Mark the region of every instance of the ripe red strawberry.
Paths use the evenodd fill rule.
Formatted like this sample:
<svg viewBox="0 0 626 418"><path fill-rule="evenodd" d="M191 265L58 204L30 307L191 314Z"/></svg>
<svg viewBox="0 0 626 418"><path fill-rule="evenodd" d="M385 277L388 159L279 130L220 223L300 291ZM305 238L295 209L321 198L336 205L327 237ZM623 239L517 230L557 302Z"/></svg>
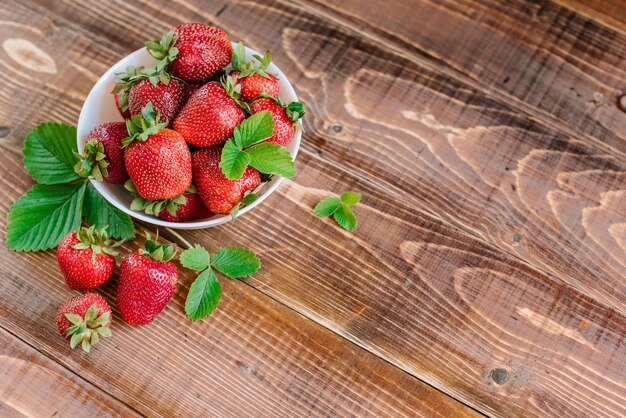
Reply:
<svg viewBox="0 0 626 418"><path fill-rule="evenodd" d="M279 92L279 81L277 77L266 72L267 67L271 64L271 53L267 50L264 56L254 55L254 57L259 63L258 65L252 62L246 62L245 57L245 48L242 42L239 42L233 51L231 62L234 71L229 74L236 80L236 84L240 86L240 95L241 99L247 102L251 101L263 93L273 96L278 96Z"/></svg>
<svg viewBox="0 0 626 418"><path fill-rule="evenodd" d="M126 169L130 178L133 182L139 195L145 199L154 200L169 199L179 195L189 188L192 180L191 155L188 147L183 138L178 132L165 128L165 123L156 123L159 114L155 115L150 102L142 111L142 116L136 115L127 121L128 132L130 136L123 142L126 147L124 158Z"/></svg>
<svg viewBox="0 0 626 418"><path fill-rule="evenodd" d="M141 325L150 323L163 310L170 300L176 287L178 279L178 269L170 260L175 256L175 245L158 244L148 235L144 248L138 252L129 254L122 262L119 273L119 282L117 292L117 305L124 320L131 325Z"/></svg>
<svg viewBox="0 0 626 418"><path fill-rule="evenodd" d="M172 215L167 208L163 209L158 215L159 219L171 222L190 222L211 217L213 214L204 204L198 193L192 193L190 194L185 194L186 202L180 205L175 212L175 215Z"/></svg>
<svg viewBox="0 0 626 418"><path fill-rule="evenodd" d="M246 191L254 189L260 185L261 181L259 173L257 170L249 166L245 170L241 178L237 180L228 180L224 175L219 165L221 159L222 147L213 147L196 151L192 156L193 162L193 176L199 194L207 208L215 213L228 214L241 200L244 196Z"/></svg>
<svg viewBox="0 0 626 418"><path fill-rule="evenodd" d="M125 168L123 158L124 152L122 140L127 137L127 131L125 122L110 122L98 126L88 133L86 143L82 154L76 154L80 161L76 164L74 168L77 173L82 176L92 176L97 180L115 184L122 184L129 178Z"/></svg>
<svg viewBox="0 0 626 418"><path fill-rule="evenodd" d="M206 147L220 144L233 135L235 126L245 119L245 113L237 102L238 97L231 80L226 80L225 84L228 91L219 82L211 82L207 83L194 92L182 109L174 121L173 127L188 143L200 147Z"/></svg>
<svg viewBox="0 0 626 418"><path fill-rule="evenodd" d="M105 228L96 231L95 226L87 228L81 228L66 235L59 245L57 251L57 258L60 269L65 279L66 284L72 289L79 290L90 290L99 286L110 278L115 268L115 252L111 248L120 245L122 242L114 242L108 238Z"/></svg>
<svg viewBox="0 0 626 418"><path fill-rule="evenodd" d="M252 74L244 77L240 77L240 71L234 71L228 74L237 79L236 83L241 86L240 96L242 101L250 102L261 94L265 93L273 96L277 96L279 92L279 79L273 75L268 73L267 77L257 73Z"/></svg>
<svg viewBox="0 0 626 418"><path fill-rule="evenodd" d="M289 144L293 137L296 129L295 124L298 120L304 116L305 112L304 104L300 102L292 102L287 105L279 98L274 98L264 95L253 101L250 106L252 115L265 110L269 111L272 115L274 123L274 132L272 136L266 140L269 142L274 142L280 145L285 146Z"/></svg>
<svg viewBox="0 0 626 418"><path fill-rule="evenodd" d="M123 118L125 120L130 118L131 117L130 112L127 107L126 107L125 111L122 107L119 102L120 98L120 94L115 93L117 94L114 94L114 98L116 106L120 114Z"/></svg>
<svg viewBox="0 0 626 418"><path fill-rule="evenodd" d="M198 23L189 23L176 26L164 35L161 40L154 40L146 42L146 48L151 55L162 63L158 64L162 66L167 64L169 73L187 82L194 83L203 81L216 74L229 64L232 52L232 47L228 35L221 29Z"/></svg>
<svg viewBox="0 0 626 418"><path fill-rule="evenodd" d="M88 293L83 295L69 298L59 307L56 316L56 323L59 334L66 339L69 339L71 348L75 347L80 343L84 351L89 352L92 346L99 342L100 337L111 337L110 327L112 314L111 309L106 301L100 296L94 293Z"/></svg>
<svg viewBox="0 0 626 418"><path fill-rule="evenodd" d="M159 122L167 121L170 125L182 107L184 100L184 84L172 78L163 69L145 69L129 66L124 73L116 74L117 84L113 91L117 98L118 106L122 112L128 111L130 116L141 114L141 110L149 103L153 104L155 110L160 112Z"/></svg>

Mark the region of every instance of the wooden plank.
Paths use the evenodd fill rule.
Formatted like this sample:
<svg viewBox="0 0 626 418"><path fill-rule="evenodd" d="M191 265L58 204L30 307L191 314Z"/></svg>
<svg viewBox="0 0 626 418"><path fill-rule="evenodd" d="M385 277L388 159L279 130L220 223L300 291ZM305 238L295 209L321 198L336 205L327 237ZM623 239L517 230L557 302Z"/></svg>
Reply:
<svg viewBox="0 0 626 418"><path fill-rule="evenodd" d="M441 73L429 70L351 34L300 9L271 2L264 4L217 3L201 10L189 2L172 6L170 15L155 14L146 31L155 33L132 36L148 38L174 24L172 14L183 20L200 20L218 23L233 35L260 49L269 48L310 106L305 147L373 182L382 184L396 196L466 230L570 284L603 303L626 313L626 281L624 224L626 219L622 189L626 188L626 159L612 147L576 138L521 115L519 111ZM76 14L71 3L44 4L60 17L89 30L94 15L101 16L98 33L113 43L120 37L119 21L132 20L142 6L152 13L152 5L123 2L118 8L118 20L107 16L106 7L96 2L89 4L90 15ZM264 31L241 25L241 19L264 23Z"/></svg>
<svg viewBox="0 0 626 418"><path fill-rule="evenodd" d="M88 417L99 416L130 417L139 415L125 405L66 369L4 330L0 328L0 368L2 375L0 382L0 411L3 417L22 416L59 416Z"/></svg>
<svg viewBox="0 0 626 418"><path fill-rule="evenodd" d="M386 48L399 50L406 57L414 57L482 90L486 90L504 102L509 102L521 110L558 127L563 131L584 138L592 143L601 142L622 156L626 150L624 128L626 114L617 106L618 98L625 94L623 81L626 77L626 25L620 24L621 31L605 26L589 17L550 1L541 2L485 0L410 1L369 2L366 8L360 0L316 0L312 2L298 1L302 6L323 13L324 17L337 21L384 44ZM586 8L611 10L611 4L624 10L623 2L609 1L601 7L591 4Z"/></svg>
<svg viewBox="0 0 626 418"><path fill-rule="evenodd" d="M312 322L246 285L233 280L223 281L224 297L217 313L204 322L192 323L186 319L183 306L193 275L181 269L180 285L171 303L150 326L132 327L122 322L113 302L117 279L112 279L99 290L114 309L114 337L103 342L89 354L77 350L71 351L66 341L58 336L54 319L55 312L64 299L76 293L66 287L56 265L55 252L15 253L2 244L0 248L2 280L0 284L0 329L8 330L75 374L145 415L172 416L183 413L190 416L301 416L357 415L362 416L477 416L471 409L319 325ZM0 170L1 186L5 192L0 211L3 240L8 205L27 189L29 182L17 154L4 153ZM22 412L26 399L19 396L27 366L17 366L5 375L6 389L0 383L0 393L12 408ZM36 369L29 376L36 382L29 390L40 390L45 397L46 375ZM54 405L32 403L29 408L40 416ZM141 239L124 245L123 252L136 251ZM72 407L86 399L78 397ZM72 389L66 385L57 389ZM29 353L15 349L25 356Z"/></svg>
<svg viewBox="0 0 626 418"><path fill-rule="evenodd" d="M577 12L588 16L593 19L606 25L612 26L616 30L626 34L626 8L622 0L555 0L556 2L565 6Z"/></svg>
<svg viewBox="0 0 626 418"><path fill-rule="evenodd" d="M562 282L546 276L491 247L468 237L465 233L415 209L411 195L400 197L398 191L422 187L446 203L473 197L467 192L470 182L459 185L456 194L445 195L441 179L428 184L426 180L457 175L449 168L443 171L434 152L428 158L432 177L418 181L385 161L412 153L417 137L432 141L421 153L442 150L449 134L488 132L498 140L508 137L485 122L505 126L518 141L556 136L548 146L563 147L564 137L515 115L513 111L448 78L417 68L377 49L370 44L324 26L316 17L283 7L247 6L227 8L220 14L220 24L237 35L235 20L255 16L261 21L274 22L258 45L272 48L281 66L285 66L312 107L308 140L316 147L306 146L298 160L300 174L263 205L238 222L236 231L223 227L189 236L206 243L249 245L263 256L264 272L249 283L415 375L491 414L624 415L619 401L623 396L624 318L621 313L601 305ZM357 235L345 234L330 223L323 224L309 212L314 202L324 195L348 188L362 190L366 197L358 212L362 223ZM436 105L432 112L445 109L444 97L453 112L440 122L433 116L416 121L411 107L396 108L380 91L394 82L384 71L397 72L400 87L413 83L424 89L424 97L398 97L414 105L417 98ZM381 106L407 111L392 122L400 122L399 128L381 127L341 109L347 108L343 84L347 80L363 88L364 104L351 100L352 106L372 106L373 97L381 101ZM359 177L330 163L341 154L355 158ZM208 15L173 6L179 20L207 20ZM379 188L380 180L366 174L376 160L380 168L377 175L397 188ZM458 120L462 103L468 101L469 120ZM364 64L371 66L372 84L357 78L371 74L361 69ZM100 33L110 33L108 19L103 16ZM72 7L61 6L54 13L71 15ZM290 61L296 49L302 56L298 63ZM94 3L88 13L100 14L99 5ZM417 179L426 172L412 165ZM122 20L128 18L125 6L120 4ZM467 162L459 169L473 173ZM404 93L415 96L416 92L405 88ZM162 22L159 31L173 22ZM73 24L82 24L78 14ZM419 135L412 134L419 123ZM445 122L454 129L447 132Z"/></svg>

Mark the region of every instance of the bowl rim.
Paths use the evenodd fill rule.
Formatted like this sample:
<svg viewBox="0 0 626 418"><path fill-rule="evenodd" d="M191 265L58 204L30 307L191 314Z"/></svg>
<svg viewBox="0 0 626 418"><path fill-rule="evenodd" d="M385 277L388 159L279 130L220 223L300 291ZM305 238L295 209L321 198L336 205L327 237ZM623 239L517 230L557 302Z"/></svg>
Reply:
<svg viewBox="0 0 626 418"><path fill-rule="evenodd" d="M139 211L135 211L110 196L110 191L106 189L109 185L89 177L90 182L101 195L112 205L133 218L153 225L177 229L204 229L231 222L233 218L229 215L216 215L206 220L190 222L173 222L165 221ZM91 95L104 88L104 86L112 81L115 73L122 71L127 62L147 53L146 48L140 48L120 59L105 72L92 87L84 102L80 112L77 127L77 144L79 152L83 151L85 136L94 126L84 130L84 135L80 134L81 121L85 124L86 116L92 109L87 109L85 105ZM240 218L257 206L273 193L284 180L283 176L275 175L271 182L262 191L259 198L239 211L236 218ZM281 85L281 90L285 89L282 96L290 96L290 101L297 101L298 97L292 84L279 67L272 62L267 71L275 74L285 83ZM295 162L301 143L302 131L300 119L296 124L301 126L297 129L292 141L295 146L290 154ZM251 48L246 47L246 55L256 54L263 55ZM233 48L237 45L236 41L231 43Z"/></svg>

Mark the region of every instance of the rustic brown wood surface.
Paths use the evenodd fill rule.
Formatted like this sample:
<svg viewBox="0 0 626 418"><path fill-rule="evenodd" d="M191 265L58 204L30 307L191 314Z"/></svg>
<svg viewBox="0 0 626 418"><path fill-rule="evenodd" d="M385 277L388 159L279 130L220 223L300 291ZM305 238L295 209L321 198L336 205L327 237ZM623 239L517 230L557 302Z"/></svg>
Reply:
<svg viewBox="0 0 626 418"><path fill-rule="evenodd" d="M81 1L9 0L0 5L0 73L1 227L3 236L9 205L33 183L21 166L21 147L25 133L40 121L51 119L74 123L90 87L112 63L179 22L198 21L216 24L256 49L270 49L309 107L303 144L297 162L299 172L264 203L232 225L181 234L188 240L208 246L245 245L259 253L264 269L246 282L224 282L224 299L213 317L190 325L181 309L192 277L184 273L174 300L151 327L132 328L117 320L115 336L88 355L70 349L57 335L52 319L60 302L70 294L56 268L55 251L30 254L14 253L1 245L0 334L3 381L0 385L1 415L106 414L254 416L451 416L484 414L495 416L626 416L626 377L626 113L617 106L626 89L626 25L622 0L537 2L472 0L363 2L354 0L276 1ZM350 234L310 213L318 199L350 189L363 193L357 232ZM115 279L100 292L112 303ZM140 239L123 250L137 249Z"/></svg>

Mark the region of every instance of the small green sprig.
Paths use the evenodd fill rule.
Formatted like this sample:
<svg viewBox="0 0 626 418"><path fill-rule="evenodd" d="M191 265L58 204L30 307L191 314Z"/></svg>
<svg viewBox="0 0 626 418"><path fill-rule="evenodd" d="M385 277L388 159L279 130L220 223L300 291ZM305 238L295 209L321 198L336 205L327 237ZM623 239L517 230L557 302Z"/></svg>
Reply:
<svg viewBox="0 0 626 418"><path fill-rule="evenodd" d="M80 160L74 165L74 171L82 177L92 176L99 181L104 181L104 177L108 176L108 169L109 163L106 159L106 156L104 146L101 142L94 138L86 143L82 154L75 152L75 156Z"/></svg>
<svg viewBox="0 0 626 418"><path fill-rule="evenodd" d="M157 231L156 237L153 239L150 233L146 231L146 240L143 248L139 249L139 253L143 255L147 256L158 262L167 262L171 260L175 257L177 251L175 244L158 244L157 242L159 237Z"/></svg>
<svg viewBox="0 0 626 418"><path fill-rule="evenodd" d="M262 173L271 174L276 174L286 177L293 177L296 173L295 165L290 154L284 147L272 142L260 142L272 136L274 129L274 123L270 111L262 111L251 116L235 127L233 138L229 139L223 146L220 166L225 176L232 181L241 178L248 164Z"/></svg>
<svg viewBox="0 0 626 418"><path fill-rule="evenodd" d="M71 247L75 249L92 249L92 258L95 260L97 254L103 253L114 256L120 255L119 253L112 249L123 244L124 241L115 241L109 238L107 231L107 226L96 230L96 225L92 225L88 228L82 227L77 230L77 238L80 242Z"/></svg>
<svg viewBox="0 0 626 418"><path fill-rule="evenodd" d="M152 102L149 102L142 108L141 115L135 115L126 120L127 129L129 136L122 141L123 146L126 147L136 140L145 141L147 140L149 136L157 133L168 125L168 121L166 121L159 123L160 117L160 112L157 108L156 114Z"/></svg>
<svg viewBox="0 0 626 418"><path fill-rule="evenodd" d="M206 249L198 244L196 244L179 255L179 259L182 265L186 268L200 272L191 286L185 304L185 311L189 319L193 321L204 319L215 310L222 296L222 289L213 270L214 269L233 279L247 277L257 272L261 266L261 262L255 253L245 248L237 247L219 248L217 253L210 255Z"/></svg>
<svg viewBox="0 0 626 418"><path fill-rule="evenodd" d="M262 56L256 54L252 56L258 61L258 65L251 61L247 62L245 58L245 47L243 42L239 42L233 50L231 61L231 65L233 68L241 73L237 77L246 77L255 73L257 73L262 76L269 79L270 77L266 72L267 67L270 65L272 58L270 51L266 51L264 55Z"/></svg>
<svg viewBox="0 0 626 418"><path fill-rule="evenodd" d="M146 199L140 196L132 180L129 179L124 185L124 188L130 192L133 196L133 201L131 202L130 209L137 211L143 211L147 214L158 216L165 208L173 216L175 217L178 210L181 206L187 203L186 194L196 193L196 189L193 184L182 194L169 199L155 200Z"/></svg>
<svg viewBox="0 0 626 418"><path fill-rule="evenodd" d="M314 212L317 216L326 217L333 215L336 222L343 228L349 231L354 231L357 226L357 219L352 211L351 206L355 205L360 202L361 196L358 192L343 192L339 197L332 197L326 198L319 202L314 208Z"/></svg>

